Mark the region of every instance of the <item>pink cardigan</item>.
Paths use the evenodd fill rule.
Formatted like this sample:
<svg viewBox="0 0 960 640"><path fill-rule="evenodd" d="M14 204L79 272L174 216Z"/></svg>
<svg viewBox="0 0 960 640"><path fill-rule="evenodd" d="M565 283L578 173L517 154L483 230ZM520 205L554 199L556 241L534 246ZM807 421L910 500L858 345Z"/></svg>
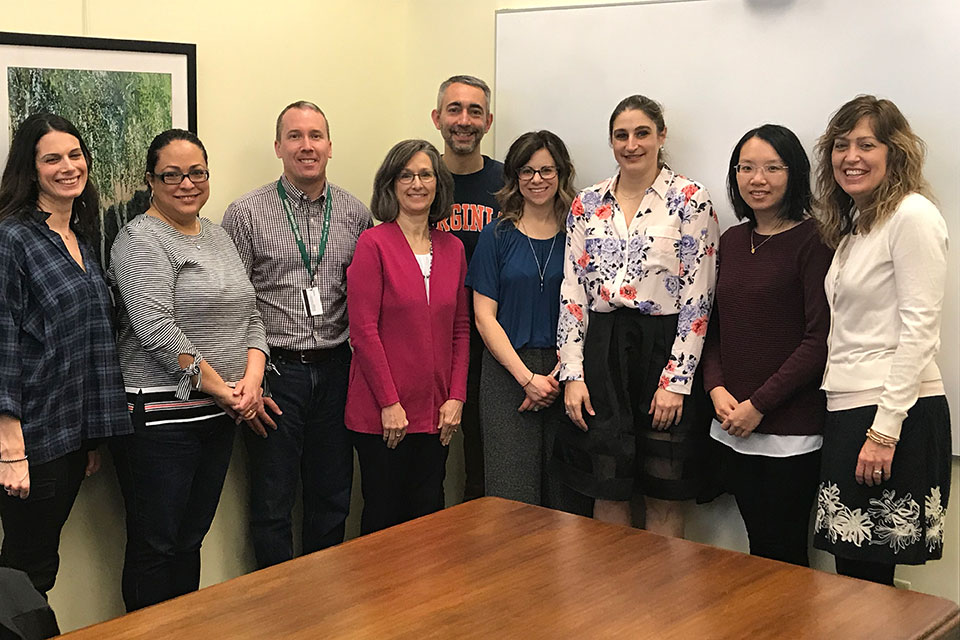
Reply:
<svg viewBox="0 0 960 640"><path fill-rule="evenodd" d="M368 229L359 236L352 262L347 271L347 297L351 344L354 348L344 421L349 430L364 433L382 433L381 408L399 401L407 414L409 433L438 433L439 407L450 398L465 401L470 329L465 281L467 267L462 243L452 234L432 229L433 259L430 281L430 301L428 305L420 267L399 226L394 221Z"/></svg>

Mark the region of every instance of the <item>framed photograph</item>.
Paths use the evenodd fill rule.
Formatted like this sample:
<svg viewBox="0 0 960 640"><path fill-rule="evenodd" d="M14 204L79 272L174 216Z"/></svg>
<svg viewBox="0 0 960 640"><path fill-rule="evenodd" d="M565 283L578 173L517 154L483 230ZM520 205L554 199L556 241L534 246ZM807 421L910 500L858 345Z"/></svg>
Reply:
<svg viewBox="0 0 960 640"><path fill-rule="evenodd" d="M30 114L46 111L62 116L75 125L91 150L93 165L90 175L100 193L100 233L96 248L102 264L106 267L113 238L126 222L147 208L148 197L143 177L146 151L154 135L174 126L196 132L196 46L189 44L41 35L0 32L0 68L4 74L0 87L0 114L6 114L0 129L0 161L5 165L11 139L19 124Z"/></svg>

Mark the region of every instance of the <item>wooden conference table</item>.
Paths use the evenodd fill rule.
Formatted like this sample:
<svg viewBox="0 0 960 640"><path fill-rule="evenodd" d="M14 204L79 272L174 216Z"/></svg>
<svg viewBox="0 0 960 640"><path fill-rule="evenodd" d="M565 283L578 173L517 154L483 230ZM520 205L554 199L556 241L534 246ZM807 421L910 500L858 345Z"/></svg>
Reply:
<svg viewBox="0 0 960 640"><path fill-rule="evenodd" d="M495 498L483 498L320 552L215 585L171 601L65 635L69 639L148 638L207 639L272 638L499 638L678 638L802 638L871 639L960 637L958 605L942 598L886 587L690 542L678 540Z"/></svg>

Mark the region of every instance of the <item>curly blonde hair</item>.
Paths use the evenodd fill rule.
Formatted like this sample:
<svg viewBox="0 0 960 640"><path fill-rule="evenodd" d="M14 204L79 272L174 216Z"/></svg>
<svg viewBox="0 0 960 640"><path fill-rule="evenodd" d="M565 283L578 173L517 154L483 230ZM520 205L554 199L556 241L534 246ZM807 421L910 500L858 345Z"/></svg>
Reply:
<svg viewBox="0 0 960 640"><path fill-rule="evenodd" d="M870 95L859 95L842 106L832 117L825 132L819 139L815 150L818 163L817 177L817 213L824 242L836 249L843 238L854 231L853 211L856 207L852 198L840 186L834 177L832 155L835 139L850 132L864 118L868 118L877 139L887 147L886 174L882 182L871 195L869 204L860 209L856 225L857 232L866 233L889 218L906 195L920 193L932 199L930 188L922 173L927 146L912 130L905 117L893 102Z"/></svg>

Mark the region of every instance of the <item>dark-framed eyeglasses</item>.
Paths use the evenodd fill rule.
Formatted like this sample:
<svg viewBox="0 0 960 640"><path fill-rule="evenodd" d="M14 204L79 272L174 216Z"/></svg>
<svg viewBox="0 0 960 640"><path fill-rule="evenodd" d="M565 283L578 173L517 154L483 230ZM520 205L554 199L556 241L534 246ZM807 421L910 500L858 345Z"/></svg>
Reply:
<svg viewBox="0 0 960 640"><path fill-rule="evenodd" d="M756 166L751 164L742 163L734 165L734 169L741 175L749 177L762 172L767 176L773 177L782 174L788 170L788 166L780 164L771 164L760 166Z"/></svg>
<svg viewBox="0 0 960 640"><path fill-rule="evenodd" d="M197 184L205 182L209 179L210 173L207 169L193 169L187 173L183 173L178 171L171 171L159 173L149 172L153 176L160 179L164 184L171 185L180 185L184 179L189 177L192 183Z"/></svg>
<svg viewBox="0 0 960 640"><path fill-rule="evenodd" d="M422 170L421 172L415 173L408 171L401 171L397 176L396 181L401 184L412 184L415 178L419 178L420 182L424 184L432 183L436 178L436 174L431 170Z"/></svg>
<svg viewBox="0 0 960 640"><path fill-rule="evenodd" d="M551 165L547 165L538 169L528 166L521 167L517 172L518 177L520 180L527 181L532 180L534 176L538 174L542 180L549 180L555 177L558 172L556 167Z"/></svg>

